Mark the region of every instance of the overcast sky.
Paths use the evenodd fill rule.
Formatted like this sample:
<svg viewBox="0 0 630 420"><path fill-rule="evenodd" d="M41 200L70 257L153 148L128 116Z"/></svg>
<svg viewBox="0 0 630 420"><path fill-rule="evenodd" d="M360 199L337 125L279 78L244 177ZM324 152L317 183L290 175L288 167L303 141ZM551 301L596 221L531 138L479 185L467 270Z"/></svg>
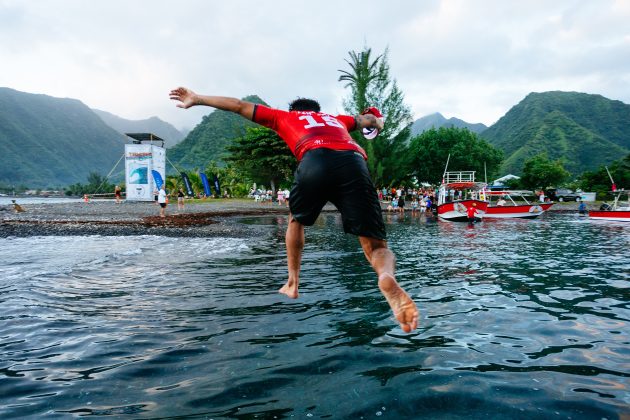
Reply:
<svg viewBox="0 0 630 420"><path fill-rule="evenodd" d="M272 106L284 108L297 96L317 97L326 112L342 113L342 98L349 93L338 80L340 69L347 69L348 52L368 46L378 55L388 47L391 71L416 119L432 112L491 125L529 93L556 90L595 93L630 104L630 0L553 1L413 0L316 1L234 0L0 0L0 85L27 92L79 99L90 107L104 110L131 120L157 116L179 128L193 128L210 109L180 110L167 97L171 88L183 85L201 93L240 97L255 93Z"/></svg>

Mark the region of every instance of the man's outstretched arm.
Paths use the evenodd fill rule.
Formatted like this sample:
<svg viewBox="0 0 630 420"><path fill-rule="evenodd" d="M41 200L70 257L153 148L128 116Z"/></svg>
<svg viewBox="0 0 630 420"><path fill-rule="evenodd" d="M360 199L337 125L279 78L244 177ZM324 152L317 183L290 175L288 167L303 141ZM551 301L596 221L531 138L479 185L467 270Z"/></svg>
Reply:
<svg viewBox="0 0 630 420"><path fill-rule="evenodd" d="M249 120L252 120L254 111L255 104L235 98L228 97L199 95L189 89L182 87L170 91L170 99L181 102L177 104L177 106L185 109L199 105L208 106L227 111L236 113Z"/></svg>

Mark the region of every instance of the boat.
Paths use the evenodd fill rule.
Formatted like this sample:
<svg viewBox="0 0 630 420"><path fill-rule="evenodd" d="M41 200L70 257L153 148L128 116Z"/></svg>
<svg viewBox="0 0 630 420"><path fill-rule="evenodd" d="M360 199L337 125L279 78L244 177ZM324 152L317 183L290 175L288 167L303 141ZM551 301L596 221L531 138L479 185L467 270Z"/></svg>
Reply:
<svg viewBox="0 0 630 420"><path fill-rule="evenodd" d="M490 218L525 218L530 219L538 217L548 210L553 206L554 202L544 203L530 203L526 198L527 195L531 196L534 195L532 191L518 190L505 190L503 191L488 191L484 193L489 197L498 196L502 198L505 203L504 205L498 205L499 201L492 203L491 199L486 211L485 217ZM525 204L517 203L513 198L517 198Z"/></svg>
<svg viewBox="0 0 630 420"><path fill-rule="evenodd" d="M630 190L621 189L612 192L615 196L612 206L606 203L602 204L599 210L591 210L588 214L590 219L616 221L625 221L630 222ZM622 197L626 197L626 201L622 202Z"/></svg>
<svg viewBox="0 0 630 420"><path fill-rule="evenodd" d="M486 183L475 182L475 171L458 171L456 172L445 172L438 194L437 213L439 219L448 221L459 222L468 222L467 211L468 208L474 206L477 210L476 219L482 219L486 213L489 202L484 199L483 193ZM458 196L467 198L456 199L456 192Z"/></svg>

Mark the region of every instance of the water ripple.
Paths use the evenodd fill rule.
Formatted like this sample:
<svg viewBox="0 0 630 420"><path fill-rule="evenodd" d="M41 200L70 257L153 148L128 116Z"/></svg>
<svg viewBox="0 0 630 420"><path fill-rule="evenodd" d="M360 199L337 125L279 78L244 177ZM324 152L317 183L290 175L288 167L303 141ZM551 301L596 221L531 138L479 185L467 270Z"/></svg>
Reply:
<svg viewBox="0 0 630 420"><path fill-rule="evenodd" d="M0 240L0 417L110 416L116 418L196 417L201 418L369 417L422 418L505 418L618 418L630 415L630 262L626 250L630 244L630 225L598 224L552 213L534 221L486 221L474 226L387 215L389 242L398 259L398 279L421 307L421 328L404 335L393 320L355 238L340 233L340 220L329 213L308 230L301 279L300 299L293 301L275 292L286 278L283 231L287 223L282 217L244 219L269 234L259 238L69 237L8 238Z"/></svg>

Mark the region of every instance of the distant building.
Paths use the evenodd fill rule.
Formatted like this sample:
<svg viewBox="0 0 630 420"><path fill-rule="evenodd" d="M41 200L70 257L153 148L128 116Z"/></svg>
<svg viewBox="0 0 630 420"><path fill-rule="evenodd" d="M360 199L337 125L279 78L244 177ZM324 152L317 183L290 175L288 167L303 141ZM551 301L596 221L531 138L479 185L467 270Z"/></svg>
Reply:
<svg viewBox="0 0 630 420"><path fill-rule="evenodd" d="M495 180L489 185L489 189L494 190L503 190L507 189L506 183L511 180L516 180L521 178L512 174L509 174Z"/></svg>

